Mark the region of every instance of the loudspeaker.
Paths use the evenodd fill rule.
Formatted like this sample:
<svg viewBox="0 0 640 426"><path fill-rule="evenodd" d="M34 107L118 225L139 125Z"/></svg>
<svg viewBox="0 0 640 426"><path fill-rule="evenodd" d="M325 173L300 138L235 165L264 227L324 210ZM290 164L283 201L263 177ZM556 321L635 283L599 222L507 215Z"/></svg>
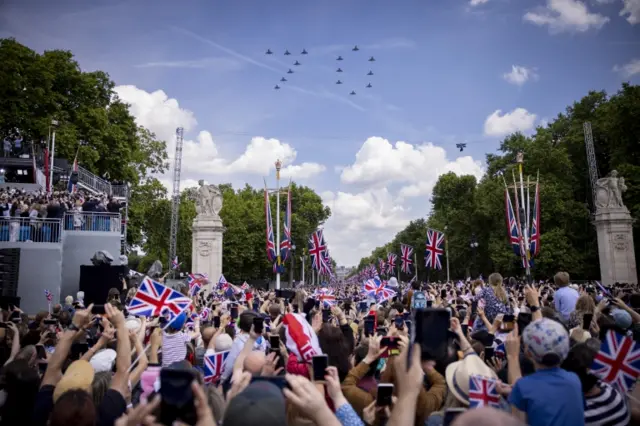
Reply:
<svg viewBox="0 0 640 426"><path fill-rule="evenodd" d="M0 249L0 296L16 297L18 290L19 267L20 261L20 248L12 248L10 249Z"/></svg>
<svg viewBox="0 0 640 426"><path fill-rule="evenodd" d="M121 277L125 276L125 265L112 266L110 265L100 265L96 266L90 265L82 265L80 268L80 284L79 289L84 292L85 296L84 301L87 307L90 303L101 304L106 304L108 297L108 293L111 288L117 288L122 295L122 282Z"/></svg>
<svg viewBox="0 0 640 426"><path fill-rule="evenodd" d="M20 297L6 296L0 296L0 308L4 310L10 310L10 306L18 307L19 309L21 299Z"/></svg>

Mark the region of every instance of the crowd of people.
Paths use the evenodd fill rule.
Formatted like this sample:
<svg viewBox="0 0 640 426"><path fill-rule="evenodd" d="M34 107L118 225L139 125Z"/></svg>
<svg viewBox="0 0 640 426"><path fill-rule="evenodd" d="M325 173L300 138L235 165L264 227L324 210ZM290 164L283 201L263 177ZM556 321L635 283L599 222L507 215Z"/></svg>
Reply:
<svg viewBox="0 0 640 426"><path fill-rule="evenodd" d="M44 191L30 191L14 188L0 188L0 241L34 241L38 242L53 241L58 241L60 227L37 219L59 219L66 230L84 230L88 226L95 227L93 223L89 224L82 213L88 212L105 213L119 213L124 204L105 194L94 194L80 189L75 192L62 191L49 194ZM73 215L67 215L65 220L65 213L76 213Z"/></svg>
<svg viewBox="0 0 640 426"><path fill-rule="evenodd" d="M638 340L640 325L640 294L635 286L571 285L568 273L559 272L551 282L532 285L494 273L484 280L453 283L403 283L395 287L395 296L383 301L364 293L361 283L341 284L332 289L302 288L266 292L245 286L209 284L196 293L187 286L179 291L192 299L188 309L167 315L134 316L131 312L140 289L112 288L107 299L86 306L82 293L31 317L15 307L3 311L0 332L3 368L0 377L0 425L28 424L57 426L190 424L195 425L413 425L624 425L640 423L640 397L633 386L625 388L592 370L592 365L609 333Z"/></svg>

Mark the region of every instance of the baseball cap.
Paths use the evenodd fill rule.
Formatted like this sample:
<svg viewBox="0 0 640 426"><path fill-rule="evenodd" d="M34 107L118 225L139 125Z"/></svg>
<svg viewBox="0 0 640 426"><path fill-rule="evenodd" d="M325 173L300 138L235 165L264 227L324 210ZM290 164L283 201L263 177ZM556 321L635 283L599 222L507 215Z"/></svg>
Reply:
<svg viewBox="0 0 640 426"><path fill-rule="evenodd" d="M543 318L530 323L524 330L522 336L522 340L526 348L526 352L535 362L550 367L560 365L568 355L570 346L568 333L564 326L556 321L547 318Z"/></svg>
<svg viewBox="0 0 640 426"><path fill-rule="evenodd" d="M631 315L627 312L621 309L616 308L611 310L610 315L614 320L617 327L621 328L622 330L626 330L630 328L633 323Z"/></svg>
<svg viewBox="0 0 640 426"><path fill-rule="evenodd" d="M231 400L224 414L223 424L226 426L242 426L250 424L259 424L262 426L279 426L287 423L286 418L285 399L280 389L274 384L267 381L257 381L251 383L246 389Z"/></svg>

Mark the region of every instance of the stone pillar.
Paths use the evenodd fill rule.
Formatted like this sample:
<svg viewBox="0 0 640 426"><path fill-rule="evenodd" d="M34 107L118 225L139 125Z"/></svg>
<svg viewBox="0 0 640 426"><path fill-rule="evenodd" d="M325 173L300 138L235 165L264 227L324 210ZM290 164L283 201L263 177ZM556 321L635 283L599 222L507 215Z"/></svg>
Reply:
<svg viewBox="0 0 640 426"><path fill-rule="evenodd" d="M637 283L637 274L632 230L633 220L627 209L605 209L597 210L594 222L597 233L599 258L602 284L608 286L616 282L625 283Z"/></svg>
<svg viewBox="0 0 640 426"><path fill-rule="evenodd" d="M191 271L194 273L206 273L212 284L217 283L222 273L222 264L223 236L224 228L221 219L217 216L211 216L199 215L193 220L192 231L192 264ZM207 293L212 289L208 288L204 289Z"/></svg>

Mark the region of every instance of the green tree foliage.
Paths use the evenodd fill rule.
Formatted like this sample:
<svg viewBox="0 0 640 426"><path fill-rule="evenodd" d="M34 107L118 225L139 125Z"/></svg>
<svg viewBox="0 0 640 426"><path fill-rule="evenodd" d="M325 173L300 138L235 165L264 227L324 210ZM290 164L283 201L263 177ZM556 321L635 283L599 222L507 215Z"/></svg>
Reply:
<svg viewBox="0 0 640 426"><path fill-rule="evenodd" d="M225 230L223 238L223 273L230 282L240 283L244 280L273 277L272 266L268 261L266 254L266 226L264 206L264 193L262 189L255 189L248 185L235 191L230 184L224 184L219 186L223 195L223 206L220 214ZM141 263L146 268L157 258L167 265L171 211L171 202L163 197L161 185L156 181L143 186L145 199L154 200L147 208L142 207L134 213L146 218L139 232L146 237L142 247L147 254ZM321 199L312 189L292 183L292 234L297 258L305 252L309 235L330 216L330 210L323 206ZM182 192L181 197L177 251L182 271L188 271L191 264L192 223L196 215L195 206L195 188L189 188ZM270 198L274 227L276 218L276 201L274 195ZM283 221L286 195L281 196L281 221ZM299 259L297 259L295 274L299 277ZM283 279L288 280L288 270Z"/></svg>
<svg viewBox="0 0 640 426"><path fill-rule="evenodd" d="M621 90L609 98L605 92L591 92L560 114L547 127L539 127L533 136L527 137L518 133L508 136L502 141L497 154L487 154L485 175L479 183L471 176L460 176L450 173L441 176L433 189L432 210L427 221L413 221L387 245L375 249L370 256L361 260L359 270L389 251L399 252L400 243L411 244L418 249L418 262L423 263L425 235L427 227L442 230L447 227L451 277L456 279L499 271L505 275L522 275L523 271L508 242L504 206L504 183L513 184L513 178L518 172L514 163L517 152L523 152L525 160L525 180L530 175L533 182L539 172L541 199L541 253L536 257L533 273L536 278L547 278L559 270L569 271L574 278L600 278L595 228L591 222L592 205L591 188L584 139L583 124L586 120L592 123L594 143L600 177L615 169L626 179L628 189L622 198L634 217L640 219L640 86L623 84ZM446 271L432 271L429 279L446 279ZM469 244L474 233L479 246L475 255ZM636 241L640 230L640 225L637 221L633 227ZM419 267L420 278L425 279L428 275ZM636 244L636 258L640 259L640 247ZM417 231L416 236L407 233Z"/></svg>

